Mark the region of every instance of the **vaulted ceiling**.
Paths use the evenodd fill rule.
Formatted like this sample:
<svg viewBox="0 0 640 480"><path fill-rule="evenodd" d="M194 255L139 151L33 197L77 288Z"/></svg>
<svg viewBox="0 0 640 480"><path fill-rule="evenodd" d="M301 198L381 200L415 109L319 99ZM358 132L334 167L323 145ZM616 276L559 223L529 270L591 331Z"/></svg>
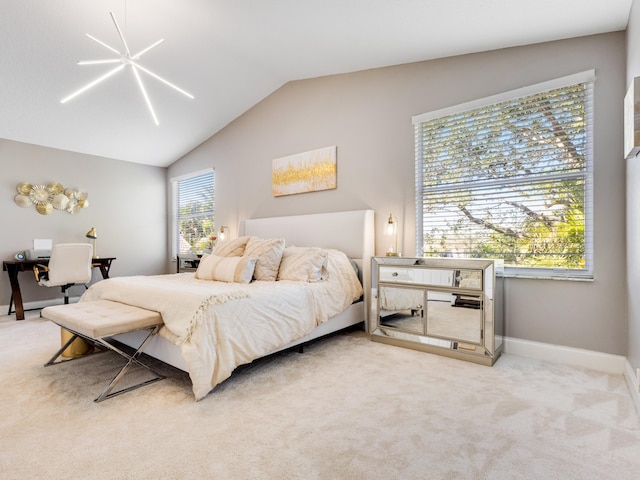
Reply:
<svg viewBox="0 0 640 480"><path fill-rule="evenodd" d="M626 29L632 0L45 0L1 0L0 5L0 138L150 165L167 166L210 137L254 105L289 81L534 43ZM114 68L114 65L78 65L78 61L121 57L85 35L88 34L123 53L123 44L111 18L112 11L133 55L163 38L164 42L141 56L138 64L194 95L192 100L141 70L140 76L160 125L155 124L130 65L63 105L60 100Z"/></svg>

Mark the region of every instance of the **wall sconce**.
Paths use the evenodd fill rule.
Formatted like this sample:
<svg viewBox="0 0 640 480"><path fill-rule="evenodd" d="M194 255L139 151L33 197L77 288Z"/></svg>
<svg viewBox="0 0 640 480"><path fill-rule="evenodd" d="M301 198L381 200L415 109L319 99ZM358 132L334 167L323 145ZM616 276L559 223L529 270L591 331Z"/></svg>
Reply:
<svg viewBox="0 0 640 480"><path fill-rule="evenodd" d="M220 241L224 241L230 239L230 228L227 226L221 226L218 233L218 238Z"/></svg>
<svg viewBox="0 0 640 480"><path fill-rule="evenodd" d="M93 227L86 233L86 237L93 240L93 258L100 258L97 254L97 250L96 246L97 242L96 243L97 237L97 233L95 227Z"/></svg>
<svg viewBox="0 0 640 480"><path fill-rule="evenodd" d="M392 237L390 245L388 250L385 256L400 256L397 247L398 225L397 218L390 214L387 222L385 226L385 235Z"/></svg>

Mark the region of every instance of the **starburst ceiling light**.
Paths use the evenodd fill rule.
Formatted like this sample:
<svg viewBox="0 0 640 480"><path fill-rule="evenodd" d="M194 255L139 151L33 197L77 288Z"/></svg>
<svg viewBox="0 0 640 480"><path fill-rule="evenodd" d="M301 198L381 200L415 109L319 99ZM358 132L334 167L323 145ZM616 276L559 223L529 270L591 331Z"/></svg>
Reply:
<svg viewBox="0 0 640 480"><path fill-rule="evenodd" d="M193 100L194 96L170 82L142 66L138 62L141 56L162 43L164 39L159 40L132 56L125 37L119 27L114 14L109 12L124 48L124 52L121 52L91 35L87 33L86 36L103 47L118 55L116 58L82 61L78 61L78 65L118 64L117 66L61 100L63 104L102 82L125 68L129 66L132 70L143 97L156 125L160 125L150 100L139 73L141 71L188 97Z"/></svg>

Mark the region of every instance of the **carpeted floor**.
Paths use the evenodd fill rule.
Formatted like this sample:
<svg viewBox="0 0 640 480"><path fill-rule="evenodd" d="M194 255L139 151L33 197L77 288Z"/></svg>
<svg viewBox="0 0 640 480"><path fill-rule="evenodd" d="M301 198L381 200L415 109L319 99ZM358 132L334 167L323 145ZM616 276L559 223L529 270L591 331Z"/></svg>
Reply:
<svg viewBox="0 0 640 480"><path fill-rule="evenodd" d="M59 328L35 316L19 322L0 316L0 479L322 479L640 479L640 422L623 377L503 354L493 368L372 342L360 331L343 334L308 345L303 355L289 351L240 369L199 403L194 401L187 375L164 366L168 379L97 404L92 402L122 363L118 355L106 353L47 368L42 367L59 346Z"/></svg>

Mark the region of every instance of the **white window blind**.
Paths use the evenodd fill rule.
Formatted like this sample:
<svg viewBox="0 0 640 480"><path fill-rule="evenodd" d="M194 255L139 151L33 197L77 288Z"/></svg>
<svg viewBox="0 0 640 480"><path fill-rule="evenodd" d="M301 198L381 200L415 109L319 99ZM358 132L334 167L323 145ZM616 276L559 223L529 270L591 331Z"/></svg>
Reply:
<svg viewBox="0 0 640 480"><path fill-rule="evenodd" d="M578 75L454 108L414 117L416 140L416 251L426 256L476 257L504 259L506 275L522 276L588 278L593 277L592 206L592 161L593 71Z"/></svg>
<svg viewBox="0 0 640 480"><path fill-rule="evenodd" d="M215 229L214 215L215 211L214 193L215 177L212 169L207 171L172 179L174 204L172 249L173 255L191 253L200 253L209 246L209 236L214 235Z"/></svg>

